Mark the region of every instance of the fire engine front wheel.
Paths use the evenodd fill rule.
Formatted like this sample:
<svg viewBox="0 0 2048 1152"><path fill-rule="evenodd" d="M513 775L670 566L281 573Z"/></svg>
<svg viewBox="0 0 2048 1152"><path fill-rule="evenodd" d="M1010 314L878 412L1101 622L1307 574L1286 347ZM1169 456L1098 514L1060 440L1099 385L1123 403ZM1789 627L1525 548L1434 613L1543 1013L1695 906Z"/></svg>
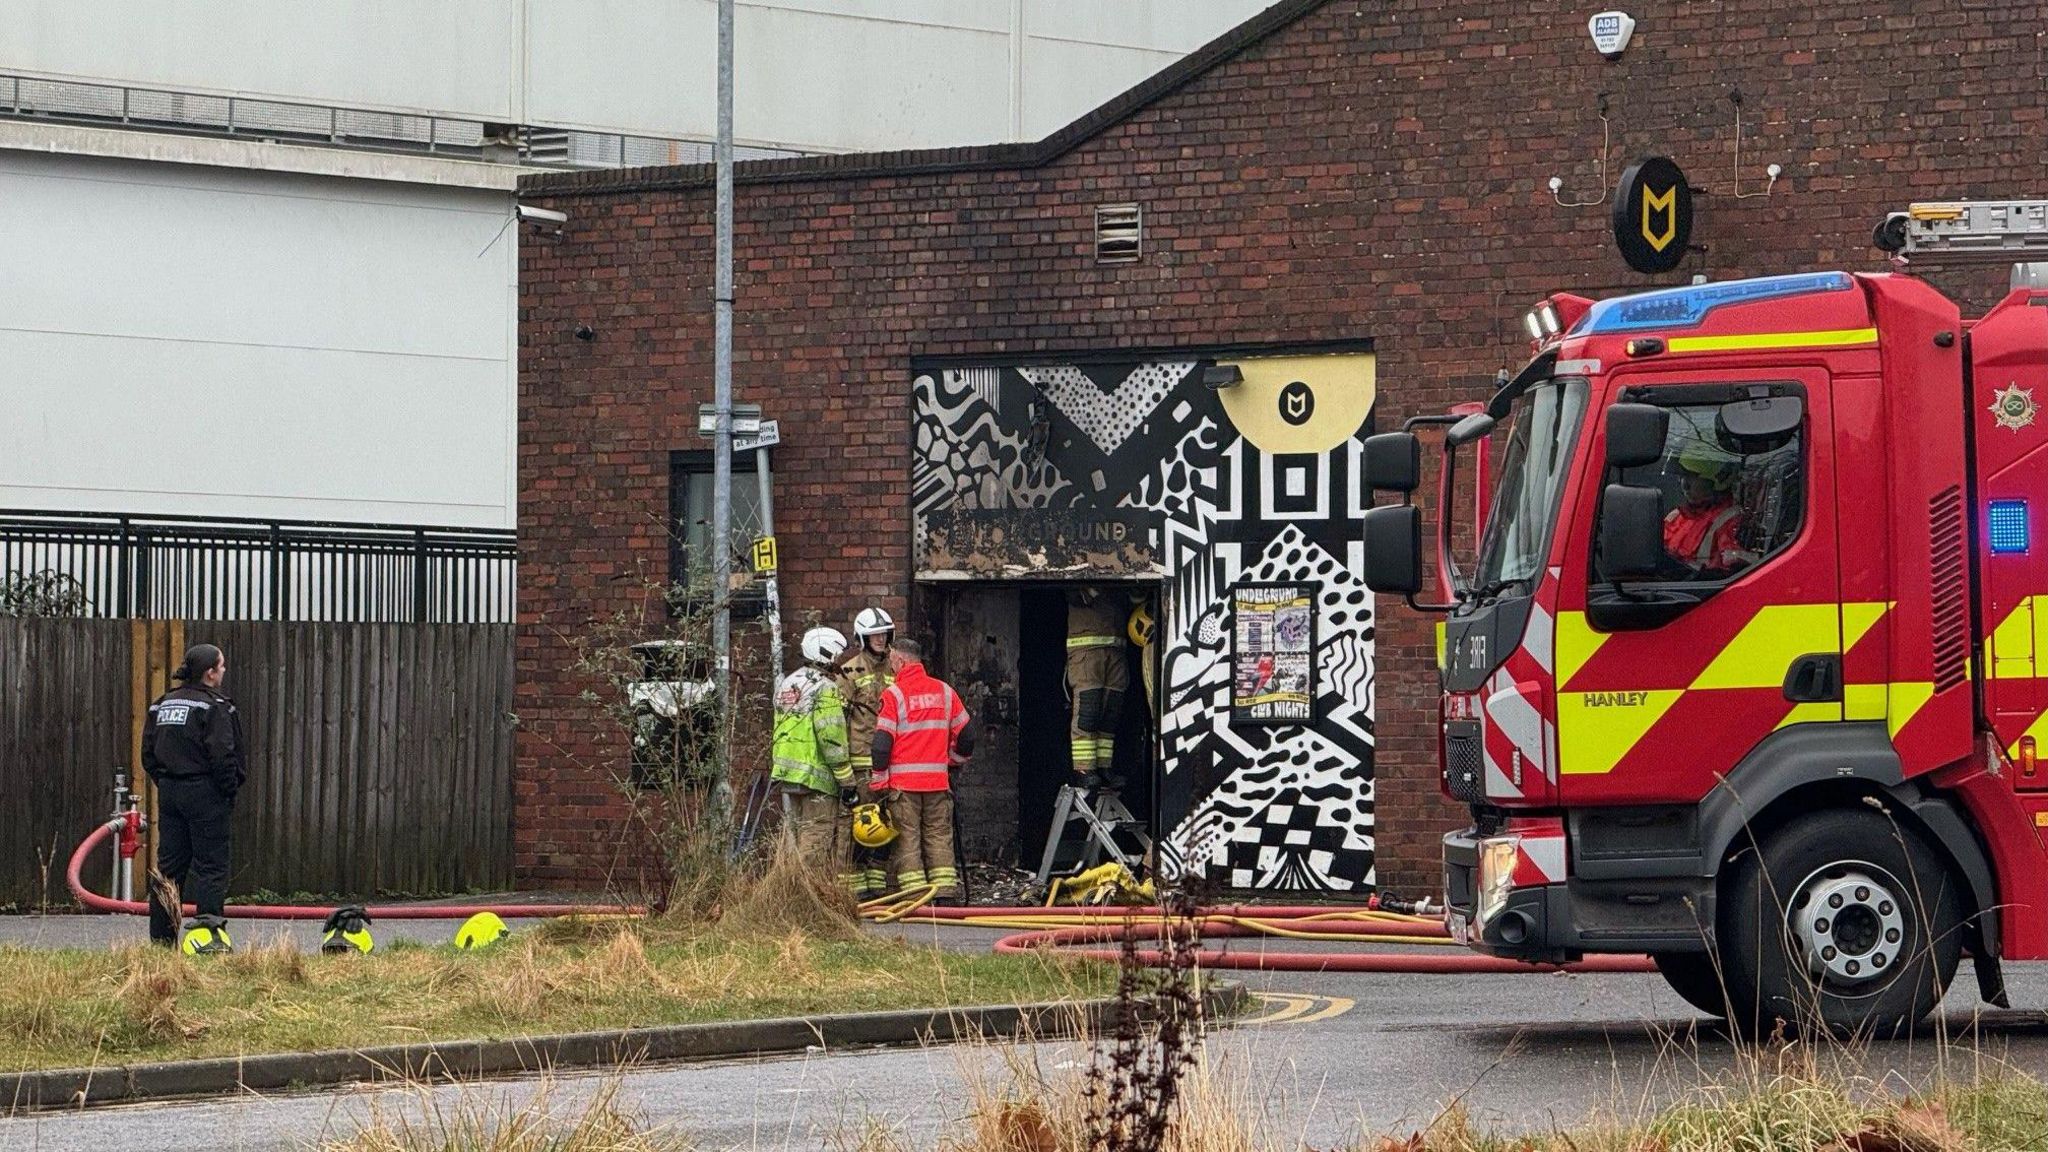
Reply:
<svg viewBox="0 0 2048 1152"><path fill-rule="evenodd" d="M1720 972L1709 953L1656 953L1652 958L1660 974L1675 993L1695 1009L1717 1018L1727 1017L1729 1007Z"/></svg>
<svg viewBox="0 0 2048 1152"><path fill-rule="evenodd" d="M1873 808L1825 810L1797 817L1740 854L1724 875L1719 932L1722 966L1737 1026L1750 1035L1768 1034L1781 1020L1794 1029L1817 1025L1831 1031L1891 1035L1913 1026L1935 1007L1958 967L1961 947L1962 900L1946 858L1915 832Z"/></svg>

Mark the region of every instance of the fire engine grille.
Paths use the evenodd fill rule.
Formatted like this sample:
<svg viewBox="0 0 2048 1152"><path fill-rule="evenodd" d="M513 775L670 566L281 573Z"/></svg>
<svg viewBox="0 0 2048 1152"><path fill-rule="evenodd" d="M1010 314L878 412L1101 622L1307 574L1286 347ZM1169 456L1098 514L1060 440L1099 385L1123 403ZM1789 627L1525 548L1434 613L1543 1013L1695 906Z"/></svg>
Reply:
<svg viewBox="0 0 2048 1152"><path fill-rule="evenodd" d="M1482 736L1479 724L1467 721L1447 723L1445 727L1445 748L1444 779L1446 791L1456 800L1467 803L1478 803L1484 799L1484 781Z"/></svg>
<svg viewBox="0 0 2048 1152"><path fill-rule="evenodd" d="M1965 521L1961 489L1953 486L1930 499L1930 548L1931 574L1930 614L1932 633L1934 690L1937 694L1964 682L1967 676L1969 648L1965 559Z"/></svg>

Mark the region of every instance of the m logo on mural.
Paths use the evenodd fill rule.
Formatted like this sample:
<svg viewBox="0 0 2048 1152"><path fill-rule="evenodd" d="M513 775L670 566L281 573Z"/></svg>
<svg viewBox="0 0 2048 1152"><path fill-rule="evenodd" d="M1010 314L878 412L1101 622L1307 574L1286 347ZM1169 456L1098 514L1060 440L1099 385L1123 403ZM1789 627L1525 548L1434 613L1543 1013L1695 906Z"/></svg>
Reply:
<svg viewBox="0 0 2048 1152"><path fill-rule="evenodd" d="M1299 426L1306 424L1314 416L1315 398L1313 390L1304 382L1297 380L1289 383L1280 391L1279 404L1281 418L1290 425Z"/></svg>

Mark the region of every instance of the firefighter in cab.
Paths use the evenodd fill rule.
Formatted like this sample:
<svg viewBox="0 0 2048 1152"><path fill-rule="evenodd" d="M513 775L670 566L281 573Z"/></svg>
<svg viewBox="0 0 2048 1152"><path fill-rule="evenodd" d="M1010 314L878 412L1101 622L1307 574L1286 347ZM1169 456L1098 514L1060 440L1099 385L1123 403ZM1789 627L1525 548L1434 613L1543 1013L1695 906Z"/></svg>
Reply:
<svg viewBox="0 0 2048 1152"><path fill-rule="evenodd" d="M839 665L849 739L851 766L857 788L868 798L872 798L872 744L881 697L894 681L888 662L895 631L894 619L882 608L870 606L856 615L853 628L856 646L841 657ZM886 858L873 853L861 853L857 894L861 899L879 897L889 889Z"/></svg>
<svg viewBox="0 0 2048 1152"><path fill-rule="evenodd" d="M851 824L844 816L856 807L857 793L849 756L847 726L839 679L833 664L847 649L845 637L834 629L821 627L807 630L799 646L806 664L784 676L776 688L772 779L781 798L785 826L800 860L818 873L830 872L851 891L859 893L860 877L852 872Z"/></svg>
<svg viewBox="0 0 2048 1152"><path fill-rule="evenodd" d="M1121 597L1096 588L1083 588L1068 592L1066 679L1070 702L1072 768L1084 788L1100 783L1112 765L1116 733L1129 680L1124 647L1130 607Z"/></svg>
<svg viewBox="0 0 2048 1152"><path fill-rule="evenodd" d="M1681 504L1666 514L1663 524L1664 548L1674 562L1698 576L1716 577L1735 572L1757 561L1757 553L1744 548L1740 539L1747 515L1734 499L1733 491L1740 469L1736 461L1697 443L1682 450L1676 461L1682 496Z"/></svg>

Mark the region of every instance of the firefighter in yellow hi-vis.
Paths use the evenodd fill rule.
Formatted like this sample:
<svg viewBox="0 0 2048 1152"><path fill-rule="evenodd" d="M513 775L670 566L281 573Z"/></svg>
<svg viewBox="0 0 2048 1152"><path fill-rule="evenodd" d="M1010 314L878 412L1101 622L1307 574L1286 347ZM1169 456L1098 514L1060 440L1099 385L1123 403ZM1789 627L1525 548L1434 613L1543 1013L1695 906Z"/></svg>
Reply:
<svg viewBox="0 0 2048 1152"><path fill-rule="evenodd" d="M1124 696L1129 684L1124 648L1129 609L1122 597L1094 588L1084 588L1068 593L1066 682L1070 701L1072 766L1084 785L1094 785L1111 765Z"/></svg>

